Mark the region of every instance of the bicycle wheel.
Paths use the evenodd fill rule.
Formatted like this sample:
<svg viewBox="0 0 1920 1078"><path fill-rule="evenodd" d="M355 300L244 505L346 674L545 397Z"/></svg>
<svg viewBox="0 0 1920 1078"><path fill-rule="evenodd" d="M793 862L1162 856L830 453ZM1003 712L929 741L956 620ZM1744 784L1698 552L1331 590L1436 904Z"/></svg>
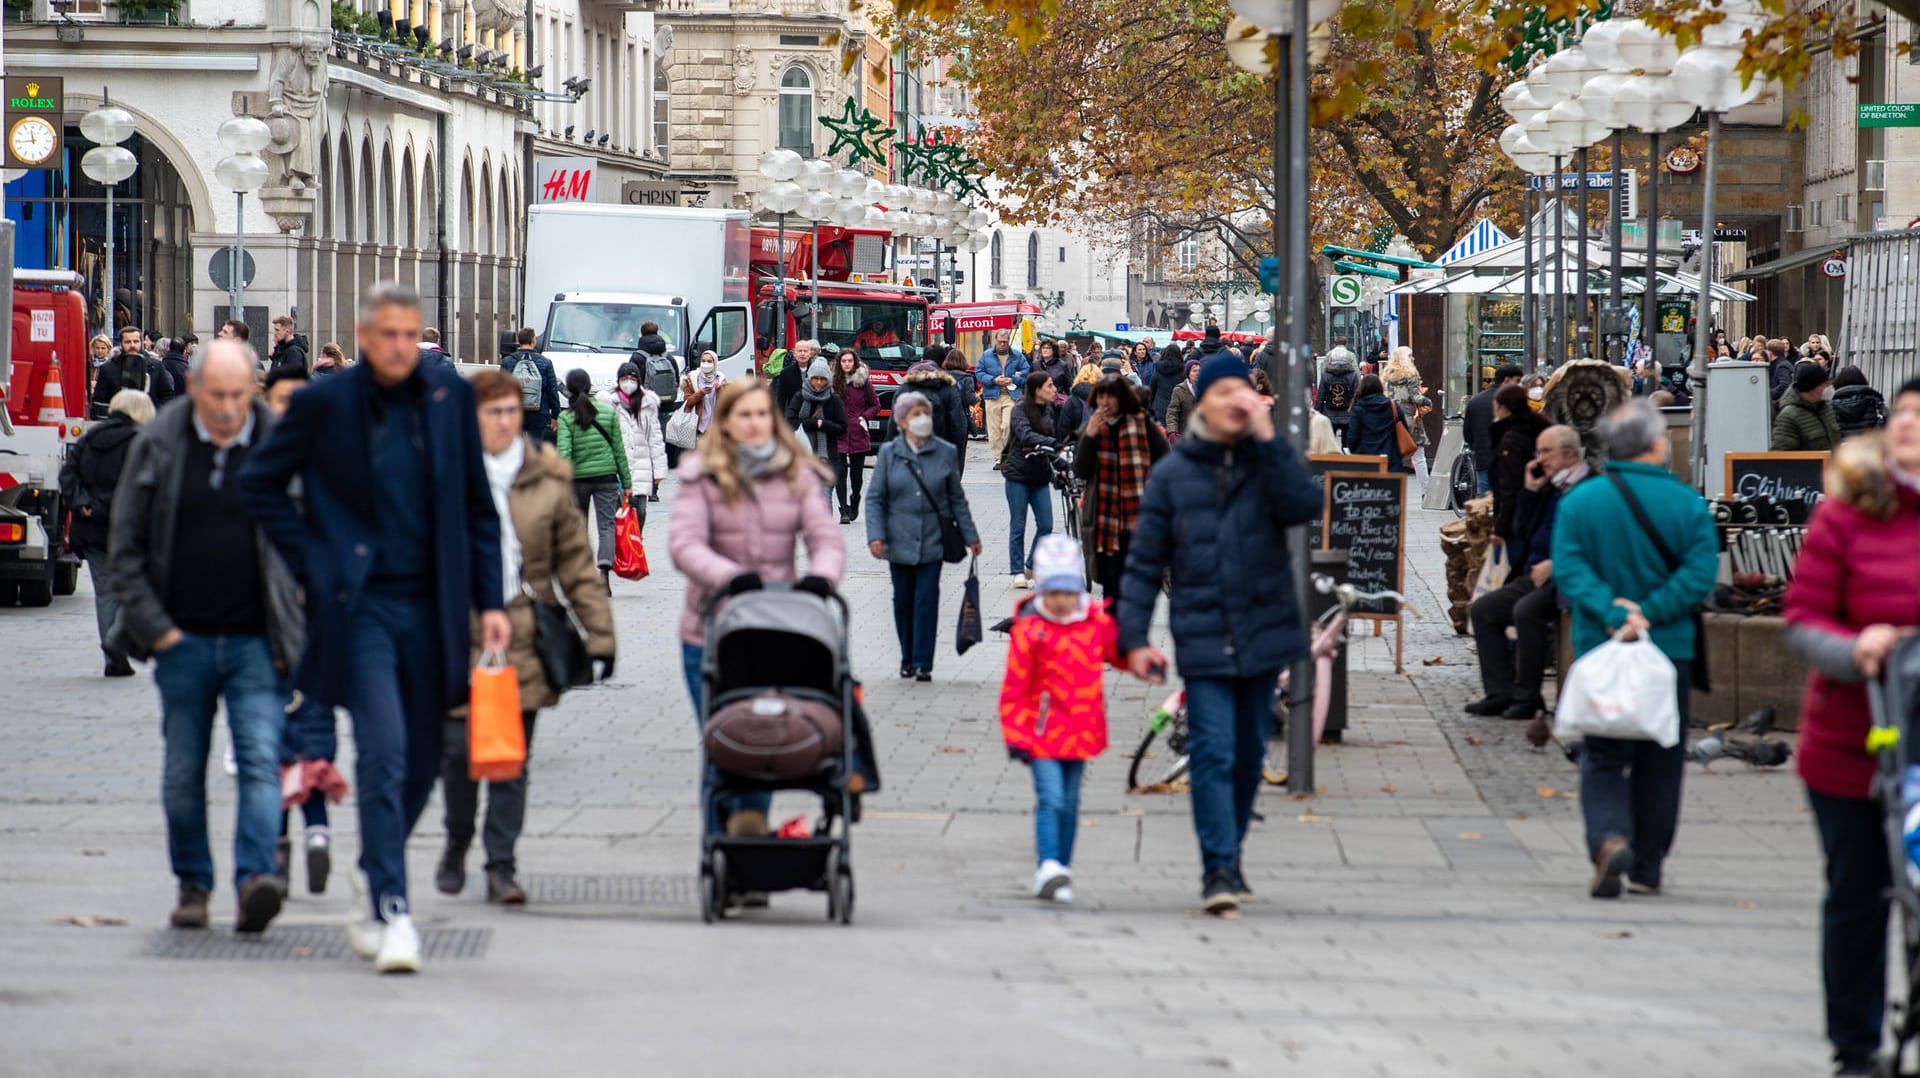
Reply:
<svg viewBox="0 0 1920 1078"><path fill-rule="evenodd" d="M1129 790L1141 788L1140 775L1142 764L1159 731L1150 724L1145 736L1133 754L1130 761L1127 781Z"/></svg>
<svg viewBox="0 0 1920 1078"><path fill-rule="evenodd" d="M1150 748L1160 731L1151 726L1130 761L1128 775L1129 790L1172 784L1186 774L1189 767L1189 757L1186 751L1186 734L1184 713L1176 713L1166 727L1165 747L1169 755L1169 763L1163 768L1143 767Z"/></svg>
<svg viewBox="0 0 1920 1078"><path fill-rule="evenodd" d="M1449 507L1459 516L1463 516L1466 510L1466 503L1478 495L1477 479L1474 459L1470 450L1463 447L1455 459L1450 470L1449 482L1450 490Z"/></svg>

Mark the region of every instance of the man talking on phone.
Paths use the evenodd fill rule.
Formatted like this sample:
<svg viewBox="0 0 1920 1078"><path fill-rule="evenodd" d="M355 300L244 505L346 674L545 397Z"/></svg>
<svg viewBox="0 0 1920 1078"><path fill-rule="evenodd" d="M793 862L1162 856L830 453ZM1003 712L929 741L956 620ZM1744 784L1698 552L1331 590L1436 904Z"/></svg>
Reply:
<svg viewBox="0 0 1920 1078"><path fill-rule="evenodd" d="M1253 389L1249 365L1232 352L1219 351L1202 363L1194 381L1194 416L1183 439L1151 471L1133 533L1118 604L1119 644L1130 672L1146 680L1164 680L1167 660L1147 640L1164 573L1172 567L1170 606L1175 657L1186 692L1193 816L1202 859L1202 897L1207 912L1230 917L1251 894L1241 868L1241 849L1259 786L1280 669L1308 654L1308 641L1287 551L1285 529L1319 519L1323 500L1295 447L1276 435L1272 413Z"/></svg>

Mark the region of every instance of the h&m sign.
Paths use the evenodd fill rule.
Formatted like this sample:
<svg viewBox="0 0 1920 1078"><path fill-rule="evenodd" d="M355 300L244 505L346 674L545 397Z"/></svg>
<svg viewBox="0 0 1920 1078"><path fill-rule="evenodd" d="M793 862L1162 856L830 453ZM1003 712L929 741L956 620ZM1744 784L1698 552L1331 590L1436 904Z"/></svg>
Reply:
<svg viewBox="0 0 1920 1078"><path fill-rule="evenodd" d="M597 202L596 161L593 157L536 157L534 190L536 203L583 202Z"/></svg>

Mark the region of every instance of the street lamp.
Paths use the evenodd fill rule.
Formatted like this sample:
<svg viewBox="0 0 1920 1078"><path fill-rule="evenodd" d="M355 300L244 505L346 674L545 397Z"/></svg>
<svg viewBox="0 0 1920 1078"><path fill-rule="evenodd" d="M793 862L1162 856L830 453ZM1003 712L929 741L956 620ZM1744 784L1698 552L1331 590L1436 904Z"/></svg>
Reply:
<svg viewBox="0 0 1920 1078"><path fill-rule="evenodd" d="M1579 96L1592 69L1583 52L1576 47L1555 56L1548 65L1552 77L1574 89L1548 112L1546 122L1560 143L1572 148L1578 197L1577 266L1575 303L1576 321L1576 358L1586 358L1591 354L1586 345L1590 328L1587 315L1587 151L1590 146L1605 136L1607 129L1592 117ZM1554 61L1576 53L1571 62L1556 72L1552 71Z"/></svg>
<svg viewBox="0 0 1920 1078"><path fill-rule="evenodd" d="M1649 172L1647 184L1647 248L1644 293L1642 299L1642 330L1648 354L1657 357L1657 290L1659 221L1658 188L1660 134L1684 123L1692 116L1695 107L1672 96L1668 76L1663 72L1645 73L1626 79L1616 90L1613 100L1613 117L1647 134L1649 138ZM1622 64L1633 62L1623 47ZM1624 44L1629 33L1623 30L1621 39Z"/></svg>
<svg viewBox="0 0 1920 1078"><path fill-rule="evenodd" d="M244 202L246 193L259 189L268 180L268 169L257 153L269 144L272 136L267 124L258 119L243 115L227 119L217 128L217 139L231 154L215 165L216 179L236 194L235 242L230 262L230 318L245 321L244 228Z"/></svg>
<svg viewBox="0 0 1920 1078"><path fill-rule="evenodd" d="M114 195L117 184L131 177L137 168L137 160L132 152L119 144L134 134L135 123L131 114L109 103L85 114L80 124L83 135L96 145L82 156L81 166L83 173L103 186L106 192L105 263L103 278L103 295L108 333L116 331L114 266L115 257Z"/></svg>
<svg viewBox="0 0 1920 1078"><path fill-rule="evenodd" d="M1695 481L1704 491L1708 458L1705 440L1705 415L1711 294L1714 266L1716 223L1715 216L1717 144L1722 113L1752 102L1759 96L1763 85L1759 79L1745 79L1736 71L1743 52L1737 45L1701 43L1686 50L1675 63L1669 78L1675 97L1707 113L1708 128L1703 169L1701 252L1693 356L1688 368L1694 387L1692 439Z"/></svg>
<svg viewBox="0 0 1920 1078"><path fill-rule="evenodd" d="M1619 89L1632 74L1620 58L1617 45L1623 24L1611 19L1588 26L1582 37L1582 49L1601 71L1588 80L1581 92L1583 105L1598 122L1610 130L1612 174L1609 220L1610 263L1609 310L1615 319L1621 313L1622 271L1621 215L1624 182L1622 138L1624 130L1631 125L1619 116L1616 104Z"/></svg>
<svg viewBox="0 0 1920 1078"><path fill-rule="evenodd" d="M776 332L776 347L786 348L786 262L785 239L786 217L804 202L807 192L794 180L802 174L804 166L802 159L794 150L776 147L762 155L757 170L769 183L758 192L757 200L762 211L776 214L778 220L777 243L777 275L774 292Z"/></svg>

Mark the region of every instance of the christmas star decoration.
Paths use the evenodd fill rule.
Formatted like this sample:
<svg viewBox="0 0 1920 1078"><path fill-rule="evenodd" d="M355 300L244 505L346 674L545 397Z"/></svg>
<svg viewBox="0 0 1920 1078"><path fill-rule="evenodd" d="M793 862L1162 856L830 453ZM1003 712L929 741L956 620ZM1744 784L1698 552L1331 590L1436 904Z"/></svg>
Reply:
<svg viewBox="0 0 1920 1078"><path fill-rule="evenodd" d="M1086 329L1085 319L1079 315L1075 315L1069 321L1069 332L1082 332Z"/></svg>
<svg viewBox="0 0 1920 1078"><path fill-rule="evenodd" d="M884 162L888 141L895 133L893 129L882 126L881 121L849 96L844 100L842 114L837 117L822 117L820 125L833 134L833 139L825 156L830 158L845 151L849 166L857 167L862 161Z"/></svg>

